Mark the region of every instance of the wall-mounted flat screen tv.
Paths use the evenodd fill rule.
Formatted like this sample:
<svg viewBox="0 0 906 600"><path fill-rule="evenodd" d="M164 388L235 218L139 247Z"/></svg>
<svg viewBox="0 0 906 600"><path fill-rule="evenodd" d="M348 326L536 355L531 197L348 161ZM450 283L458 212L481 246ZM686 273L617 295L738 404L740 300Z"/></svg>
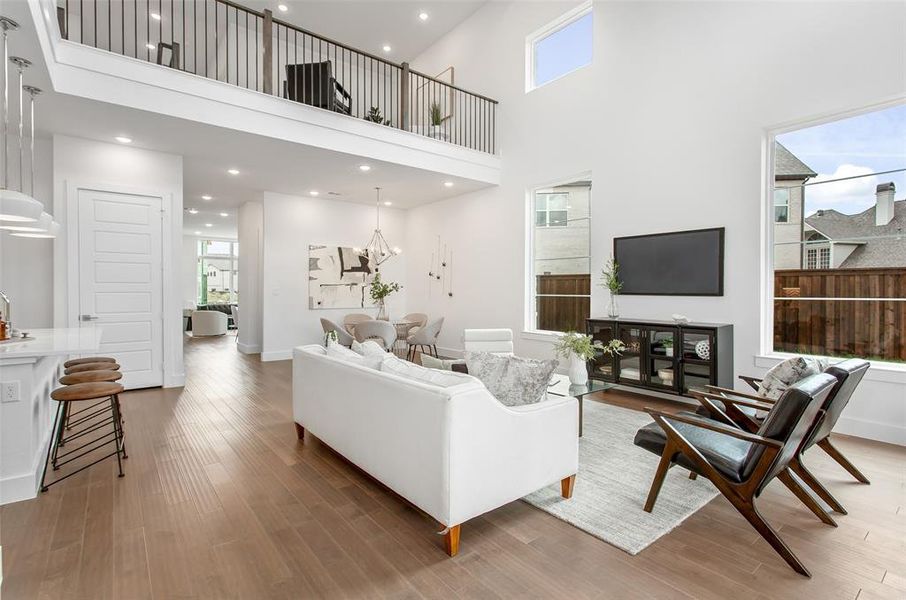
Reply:
<svg viewBox="0 0 906 600"><path fill-rule="evenodd" d="M614 258L618 265L618 275L623 284L620 294L643 295L723 296L724 228L705 229L614 238Z"/></svg>

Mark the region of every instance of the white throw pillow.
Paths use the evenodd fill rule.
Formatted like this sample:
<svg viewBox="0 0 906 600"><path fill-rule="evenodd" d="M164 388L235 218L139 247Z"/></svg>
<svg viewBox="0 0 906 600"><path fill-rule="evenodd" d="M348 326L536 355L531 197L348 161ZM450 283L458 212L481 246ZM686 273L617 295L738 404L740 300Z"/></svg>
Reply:
<svg viewBox="0 0 906 600"><path fill-rule="evenodd" d="M350 363L355 364L376 370L380 370L381 362L384 357L364 356L352 350L334 342L329 342L327 349L327 355Z"/></svg>
<svg viewBox="0 0 906 600"><path fill-rule="evenodd" d="M455 364L465 364L465 361L461 359L439 359L426 354L421 354L420 357L422 366L432 369L448 371L453 371L452 366Z"/></svg>
<svg viewBox="0 0 906 600"><path fill-rule="evenodd" d="M475 378L465 374L438 370L424 367L401 359L392 354L387 354L381 365L381 370L402 377L445 388L466 383L475 382Z"/></svg>
<svg viewBox="0 0 906 600"><path fill-rule="evenodd" d="M387 351L379 344L373 340L367 340L361 343L357 341L353 341L351 348L353 351L360 355L368 357L378 357L382 360L386 357Z"/></svg>
<svg viewBox="0 0 906 600"><path fill-rule="evenodd" d="M538 360L513 356L504 356L483 352L466 352L465 357L469 374L478 378L498 401L507 406L517 406L539 402L545 398L551 376L560 362L556 360Z"/></svg>
<svg viewBox="0 0 906 600"><path fill-rule="evenodd" d="M805 378L823 372L828 366L828 359L798 356L783 361L769 370L759 385L758 395L766 398L779 399L788 388Z"/></svg>

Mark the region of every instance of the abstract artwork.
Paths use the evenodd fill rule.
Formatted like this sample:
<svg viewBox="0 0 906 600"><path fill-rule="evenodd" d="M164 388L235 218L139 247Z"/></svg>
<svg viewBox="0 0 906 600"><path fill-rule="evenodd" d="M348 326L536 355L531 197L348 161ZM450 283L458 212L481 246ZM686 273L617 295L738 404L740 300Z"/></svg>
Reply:
<svg viewBox="0 0 906 600"><path fill-rule="evenodd" d="M367 254L359 254L353 248L321 245L309 245L309 309L364 308L371 303L367 298L367 292L374 273Z"/></svg>

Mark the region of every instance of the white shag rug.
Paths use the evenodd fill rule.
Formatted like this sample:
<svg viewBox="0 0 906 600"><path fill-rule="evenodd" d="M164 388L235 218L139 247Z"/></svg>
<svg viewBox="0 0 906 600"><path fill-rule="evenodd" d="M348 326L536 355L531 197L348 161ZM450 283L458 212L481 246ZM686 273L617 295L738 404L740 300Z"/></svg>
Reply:
<svg viewBox="0 0 906 600"><path fill-rule="evenodd" d="M648 414L605 404L585 398L583 434L579 441L579 467L572 500L561 498L559 483L526 496L523 500L630 554L635 555L672 530L719 494L707 478L690 480L686 469L676 467L669 470L652 514L642 510L660 457L632 444L636 431L653 420Z"/></svg>

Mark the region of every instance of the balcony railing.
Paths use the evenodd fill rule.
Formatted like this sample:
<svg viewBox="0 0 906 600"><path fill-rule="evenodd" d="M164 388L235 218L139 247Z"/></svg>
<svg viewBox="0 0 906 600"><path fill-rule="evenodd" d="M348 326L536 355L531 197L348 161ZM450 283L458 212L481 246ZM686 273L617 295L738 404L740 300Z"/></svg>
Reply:
<svg viewBox="0 0 906 600"><path fill-rule="evenodd" d="M66 0L58 13L61 35L65 39L316 107L403 130L483 152L496 153L496 101L410 69L407 63L397 64L274 18L270 10L259 12L226 0Z"/></svg>

